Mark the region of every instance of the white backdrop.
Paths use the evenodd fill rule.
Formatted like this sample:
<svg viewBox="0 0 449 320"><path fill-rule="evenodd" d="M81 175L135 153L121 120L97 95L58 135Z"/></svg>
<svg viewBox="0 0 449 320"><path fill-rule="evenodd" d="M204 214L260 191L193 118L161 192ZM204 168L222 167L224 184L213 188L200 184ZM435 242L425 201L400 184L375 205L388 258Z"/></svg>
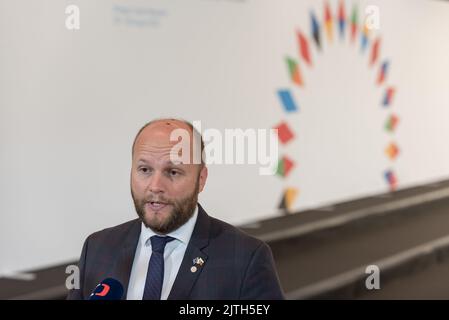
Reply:
<svg viewBox="0 0 449 320"><path fill-rule="evenodd" d="M210 214L236 225L274 216L284 188L295 187L299 193L292 205L292 210L300 210L353 198L388 191L384 170L394 169L400 188L449 177L449 151L446 140L449 135L449 62L448 58L449 4L442 1L417 0L373 1L345 1L346 15L350 15L353 4L357 2L360 22L366 5L378 5L381 27L371 35L381 37L379 61L373 68L369 66L370 45L365 53L361 53L359 33L355 44L351 44L348 30L344 39L339 41L335 20L333 42L328 41L322 28L322 50L318 51L310 35L310 11L315 12L319 21L323 23L324 1L266 0L74 1L1 1L0 6L0 214L0 273L33 268L64 262L78 257L83 240L90 233L134 218L135 214L129 190L130 150L135 133L146 122L156 117L170 116L202 121L202 128L270 128L286 120L296 136L289 144L280 146L280 153L294 160L295 166L287 177L258 175L258 165L211 165L205 190L199 200ZM286 56L297 57L305 85L299 89L291 85L284 60ZM74 3L80 7L80 30L70 31L65 28L65 7ZM287 114L283 110L276 92L289 87L299 107L299 112ZM308 36L313 66L306 65L298 54L297 29ZM380 63L386 58L391 62L384 86L375 85ZM393 85L397 91L389 108L380 106L386 85ZM401 119L394 133L384 131L385 119L393 112ZM393 140L399 147L399 155L394 161L385 156L384 149ZM338 1L329 1L334 15L337 11Z"/></svg>

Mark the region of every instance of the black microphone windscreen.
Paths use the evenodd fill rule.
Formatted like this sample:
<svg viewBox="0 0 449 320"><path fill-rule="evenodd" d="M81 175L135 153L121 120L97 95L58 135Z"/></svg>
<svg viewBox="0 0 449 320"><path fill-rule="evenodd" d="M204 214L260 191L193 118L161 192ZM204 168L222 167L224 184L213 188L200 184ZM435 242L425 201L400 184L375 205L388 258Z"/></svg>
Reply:
<svg viewBox="0 0 449 320"><path fill-rule="evenodd" d="M112 278L108 278L100 282L90 296L88 300L119 300L122 298L124 290L122 284L117 280Z"/></svg>

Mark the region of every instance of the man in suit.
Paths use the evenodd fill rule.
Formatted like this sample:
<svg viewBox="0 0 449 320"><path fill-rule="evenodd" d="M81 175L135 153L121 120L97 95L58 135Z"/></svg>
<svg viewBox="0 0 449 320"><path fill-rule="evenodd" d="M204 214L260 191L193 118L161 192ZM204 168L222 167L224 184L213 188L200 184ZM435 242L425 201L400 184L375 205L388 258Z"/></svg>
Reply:
<svg viewBox="0 0 449 320"><path fill-rule="evenodd" d="M198 194L204 189L208 172L202 156L200 162L193 161L195 150L204 151L204 142L196 129L186 121L174 119L159 119L146 124L137 134L132 148L131 191L138 218L115 227L96 232L88 237L84 244L79 262L80 274L80 288L69 291L68 299L87 299L96 286L105 278L113 278L121 282L124 288L124 299L282 299L284 297L275 268L272 253L267 244L248 235L224 222L209 216L198 202ZM179 148L179 140L170 139L174 132L187 132L188 149Z"/></svg>

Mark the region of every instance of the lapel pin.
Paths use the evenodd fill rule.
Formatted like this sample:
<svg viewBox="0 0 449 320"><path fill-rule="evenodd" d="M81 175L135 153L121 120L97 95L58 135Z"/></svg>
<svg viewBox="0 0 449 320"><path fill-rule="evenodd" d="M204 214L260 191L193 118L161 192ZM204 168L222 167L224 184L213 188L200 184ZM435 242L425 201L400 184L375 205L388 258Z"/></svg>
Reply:
<svg viewBox="0 0 449 320"><path fill-rule="evenodd" d="M201 257L197 257L193 259L193 264L195 264L191 267L190 271L193 273L197 272L198 268L199 267L203 266L204 262L204 261Z"/></svg>
<svg viewBox="0 0 449 320"><path fill-rule="evenodd" d="M204 264L204 260L200 257L195 257L197 258L193 259L193 263L196 265L202 266Z"/></svg>

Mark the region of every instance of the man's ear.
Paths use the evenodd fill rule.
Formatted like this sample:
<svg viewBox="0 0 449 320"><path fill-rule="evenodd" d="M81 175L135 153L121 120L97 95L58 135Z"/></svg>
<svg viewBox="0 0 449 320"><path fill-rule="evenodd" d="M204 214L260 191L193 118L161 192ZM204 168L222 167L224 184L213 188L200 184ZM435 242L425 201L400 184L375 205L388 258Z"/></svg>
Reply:
<svg viewBox="0 0 449 320"><path fill-rule="evenodd" d="M202 191L206 183L207 178L208 174L207 166L203 165L200 171L199 178L199 192L203 192Z"/></svg>

